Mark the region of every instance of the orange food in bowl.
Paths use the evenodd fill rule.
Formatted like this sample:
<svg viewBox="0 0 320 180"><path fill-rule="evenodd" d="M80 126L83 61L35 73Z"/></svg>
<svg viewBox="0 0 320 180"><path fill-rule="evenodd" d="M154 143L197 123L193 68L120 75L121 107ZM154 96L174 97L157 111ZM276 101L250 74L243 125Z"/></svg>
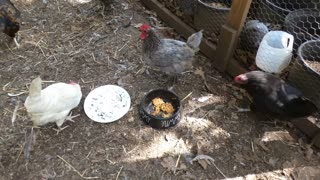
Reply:
<svg viewBox="0 0 320 180"><path fill-rule="evenodd" d="M175 110L172 104L168 102L164 102L161 98L154 98L152 101L153 107L154 105L154 111L150 114L157 117L160 113L162 117L165 118L171 117Z"/></svg>

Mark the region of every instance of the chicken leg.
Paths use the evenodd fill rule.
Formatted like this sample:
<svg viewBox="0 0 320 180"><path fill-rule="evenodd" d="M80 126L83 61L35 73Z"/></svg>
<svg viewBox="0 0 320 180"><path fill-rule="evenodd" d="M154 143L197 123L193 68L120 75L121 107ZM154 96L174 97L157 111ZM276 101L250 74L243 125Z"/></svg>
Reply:
<svg viewBox="0 0 320 180"><path fill-rule="evenodd" d="M19 49L20 45L17 40L15 36L13 39L13 40L15 44Z"/></svg>
<svg viewBox="0 0 320 180"><path fill-rule="evenodd" d="M58 136L59 132L60 132L70 126L68 126L68 125L64 127L61 127L64 122L69 121L74 122L74 120L73 119L81 115L79 114L78 114L74 116L72 116L72 112L70 112L70 113L63 121L60 126L58 125L57 124L58 129L54 128L52 129L55 130L57 133Z"/></svg>
<svg viewBox="0 0 320 180"><path fill-rule="evenodd" d="M178 81L178 79L177 75L175 75L171 76L167 75L169 77L165 84L169 85L169 88L167 89L173 89L175 85Z"/></svg>

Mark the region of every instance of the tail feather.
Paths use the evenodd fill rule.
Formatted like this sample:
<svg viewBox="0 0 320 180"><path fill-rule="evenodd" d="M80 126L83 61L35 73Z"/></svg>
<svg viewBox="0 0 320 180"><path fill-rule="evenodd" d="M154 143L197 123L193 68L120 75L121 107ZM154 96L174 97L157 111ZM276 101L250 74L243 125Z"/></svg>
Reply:
<svg viewBox="0 0 320 180"><path fill-rule="evenodd" d="M308 99L304 97L298 97L300 98L296 98L287 103L283 108L288 113L290 117L302 117L310 115L318 111L318 109L316 105L311 101Z"/></svg>
<svg viewBox="0 0 320 180"><path fill-rule="evenodd" d="M25 160L28 161L30 156L30 152L32 151L33 147L33 146L35 143L36 139L36 135L34 131L34 127L32 127L29 136L28 133L28 129L25 135L25 139L24 154Z"/></svg>
<svg viewBox="0 0 320 180"><path fill-rule="evenodd" d="M29 97L37 97L41 95L42 86L41 83L42 81L40 77L38 77L32 81L29 89Z"/></svg>
<svg viewBox="0 0 320 180"><path fill-rule="evenodd" d="M199 50L199 47L202 40L203 34L203 30L200 30L200 31L193 34L188 38L187 43L188 46L197 51Z"/></svg>

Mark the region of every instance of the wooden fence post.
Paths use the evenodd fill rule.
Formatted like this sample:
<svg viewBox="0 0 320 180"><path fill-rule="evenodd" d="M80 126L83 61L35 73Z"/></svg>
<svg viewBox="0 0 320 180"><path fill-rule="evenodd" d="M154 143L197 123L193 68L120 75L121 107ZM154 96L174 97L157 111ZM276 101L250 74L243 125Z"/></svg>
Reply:
<svg viewBox="0 0 320 180"><path fill-rule="evenodd" d="M223 25L222 29L217 46L214 64L216 68L220 71L225 71L229 63L229 62L233 55L237 44L238 42L239 36L246 19L252 0L237 0L232 3L230 12L229 14L225 25Z"/></svg>

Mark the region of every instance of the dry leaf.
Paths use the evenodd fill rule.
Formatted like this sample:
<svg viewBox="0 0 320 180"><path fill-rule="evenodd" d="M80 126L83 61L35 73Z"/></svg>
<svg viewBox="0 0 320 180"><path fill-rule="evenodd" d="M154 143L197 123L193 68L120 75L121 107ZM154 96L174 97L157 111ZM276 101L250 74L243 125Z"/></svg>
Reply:
<svg viewBox="0 0 320 180"><path fill-rule="evenodd" d="M306 149L305 154L307 160L310 160L313 154L313 149L310 147Z"/></svg>
<svg viewBox="0 0 320 180"><path fill-rule="evenodd" d="M262 146L263 150L267 151L271 151L270 150L264 143L265 142L260 141L259 144L261 148Z"/></svg>
<svg viewBox="0 0 320 180"><path fill-rule="evenodd" d="M143 25L142 23L136 23L138 24L133 24L133 27L137 28L141 28L139 27Z"/></svg>
<svg viewBox="0 0 320 180"><path fill-rule="evenodd" d="M187 173L181 177L184 179L190 179L194 180L199 179L197 177L193 175L189 172L185 172Z"/></svg>
<svg viewBox="0 0 320 180"><path fill-rule="evenodd" d="M290 168L292 166L290 161L286 161L282 164L282 168L285 169Z"/></svg>
<svg viewBox="0 0 320 180"><path fill-rule="evenodd" d="M292 177L293 179L302 180L300 179L309 180L315 180L319 179L320 175L320 172L318 167L317 166L311 167L313 166L306 166L304 167L298 167L293 171L295 172L291 174L293 175Z"/></svg>
<svg viewBox="0 0 320 180"><path fill-rule="evenodd" d="M247 161L258 162L260 162L261 159L256 155L258 154L252 153L248 153L245 158Z"/></svg>
<svg viewBox="0 0 320 180"><path fill-rule="evenodd" d="M200 67L196 69L194 73L195 75L199 75L204 81L205 79L205 72L204 72L202 67Z"/></svg>
<svg viewBox="0 0 320 180"><path fill-rule="evenodd" d="M129 4L127 3L121 3L122 7L123 5L123 10L125 10L129 9Z"/></svg>
<svg viewBox="0 0 320 180"><path fill-rule="evenodd" d="M260 178L256 178L258 177L254 174L249 174L245 176L245 180L255 180Z"/></svg>
<svg viewBox="0 0 320 180"><path fill-rule="evenodd" d="M191 165L193 162L194 161L198 161L199 164L206 168L207 166L205 165L212 164L215 166L215 167L220 173L222 175L226 178L228 177L216 166L214 162L215 160L211 157L207 155L198 155L190 161ZM205 160L205 164L203 161L200 160Z"/></svg>
<svg viewBox="0 0 320 180"><path fill-rule="evenodd" d="M134 120L133 116L132 118L131 116L128 120L128 122L133 122Z"/></svg>
<svg viewBox="0 0 320 180"><path fill-rule="evenodd" d="M239 56L239 60L240 58L241 62L246 63L247 61L247 57L245 56Z"/></svg>
<svg viewBox="0 0 320 180"><path fill-rule="evenodd" d="M282 173L286 176L291 176L293 169L292 167L294 167L291 162L287 161L283 163L282 166L283 170Z"/></svg>
<svg viewBox="0 0 320 180"><path fill-rule="evenodd" d="M165 157L161 163L162 166L168 170L171 171L176 172L174 171L181 170L186 170L187 168L187 166L183 163L181 162L179 167L177 169L176 165L176 161L171 157L166 157L166 159Z"/></svg>
<svg viewBox="0 0 320 180"><path fill-rule="evenodd" d="M257 69L255 64L251 64L253 65L249 66L249 70L253 71L256 70L257 70Z"/></svg>
<svg viewBox="0 0 320 180"><path fill-rule="evenodd" d="M202 105L199 105L196 101L190 100L188 102L188 106L193 109L196 109L200 107Z"/></svg>
<svg viewBox="0 0 320 180"><path fill-rule="evenodd" d="M279 159L274 158L270 158L268 162L268 164L272 166L273 167L275 167L278 160Z"/></svg>
<svg viewBox="0 0 320 180"><path fill-rule="evenodd" d="M161 163L162 166L170 171L175 171L176 169L175 165L176 163L172 157L166 157L166 159L165 157Z"/></svg>
<svg viewBox="0 0 320 180"><path fill-rule="evenodd" d="M203 169L207 169L208 164L207 160L198 160L199 165L200 164Z"/></svg>
<svg viewBox="0 0 320 180"><path fill-rule="evenodd" d="M246 52L240 49L237 49L236 52L238 55L246 55Z"/></svg>
<svg viewBox="0 0 320 180"><path fill-rule="evenodd" d="M193 161L204 160L209 160L213 162L215 161L213 158L207 155L197 155L196 157L192 159L190 163L191 163L192 165Z"/></svg>
<svg viewBox="0 0 320 180"><path fill-rule="evenodd" d="M236 101L238 101L234 98L231 98L228 103L228 107L231 108L235 106L236 105Z"/></svg>
<svg viewBox="0 0 320 180"><path fill-rule="evenodd" d="M226 107L225 106L224 104L220 104L215 106L215 110L222 110Z"/></svg>
<svg viewBox="0 0 320 180"><path fill-rule="evenodd" d="M231 113L231 119L234 120L238 120L239 118L237 114L238 113Z"/></svg>
<svg viewBox="0 0 320 180"><path fill-rule="evenodd" d="M177 16L182 17L183 15L184 14L180 11L178 11L176 12Z"/></svg>
<svg viewBox="0 0 320 180"><path fill-rule="evenodd" d="M204 96L200 97L196 100L199 102L203 103L207 101L212 97L210 96Z"/></svg>
<svg viewBox="0 0 320 180"><path fill-rule="evenodd" d="M91 0L69 0L67 1L73 5L73 6L81 4L83 4L91 2Z"/></svg>
<svg viewBox="0 0 320 180"><path fill-rule="evenodd" d="M198 112L196 114L197 117L201 117L202 119L206 114L207 116L207 112L209 111L206 111L200 108Z"/></svg>
<svg viewBox="0 0 320 180"><path fill-rule="evenodd" d="M243 95L239 92L237 91L239 90L233 90L235 91L231 94L237 99L243 100L241 99L243 99Z"/></svg>
<svg viewBox="0 0 320 180"><path fill-rule="evenodd" d="M79 27L71 25L71 31L74 32L79 32L83 29L80 27Z"/></svg>
<svg viewBox="0 0 320 180"><path fill-rule="evenodd" d="M156 17L157 15L155 12L147 10L143 11L147 14L152 15Z"/></svg>
<svg viewBox="0 0 320 180"><path fill-rule="evenodd" d="M282 168L284 169L288 169L297 167L298 161L297 159L294 159L290 161L286 161L282 164Z"/></svg>
<svg viewBox="0 0 320 180"><path fill-rule="evenodd" d="M181 163L179 167L179 170L186 170L187 168L187 166L183 163Z"/></svg>
<svg viewBox="0 0 320 180"><path fill-rule="evenodd" d="M242 162L244 161L244 159L243 155L237 152L235 155L234 155L237 161Z"/></svg>
<svg viewBox="0 0 320 180"><path fill-rule="evenodd" d="M270 150L264 143L264 142L259 139L255 139L254 142L255 144L260 146L264 151L270 151Z"/></svg>

